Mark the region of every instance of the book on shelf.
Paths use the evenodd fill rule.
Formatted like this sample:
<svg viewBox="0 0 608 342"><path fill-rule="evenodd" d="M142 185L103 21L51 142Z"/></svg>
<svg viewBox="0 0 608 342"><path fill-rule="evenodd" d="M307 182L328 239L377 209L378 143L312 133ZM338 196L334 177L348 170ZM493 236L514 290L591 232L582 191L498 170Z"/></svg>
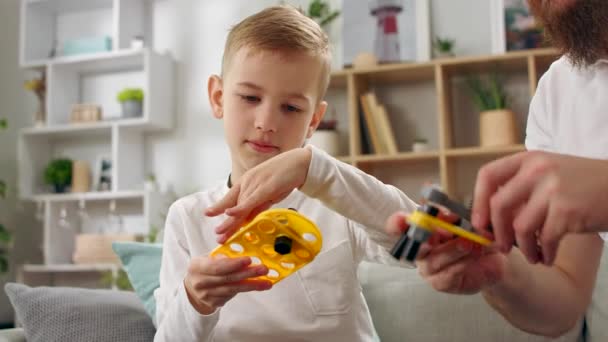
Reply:
<svg viewBox="0 0 608 342"><path fill-rule="evenodd" d="M363 94L360 97L361 106L363 114L362 123L366 126L368 133L370 142L375 152L379 154L394 154L398 153L398 149L388 116L385 106L380 104L377 99L375 93L370 91Z"/></svg>

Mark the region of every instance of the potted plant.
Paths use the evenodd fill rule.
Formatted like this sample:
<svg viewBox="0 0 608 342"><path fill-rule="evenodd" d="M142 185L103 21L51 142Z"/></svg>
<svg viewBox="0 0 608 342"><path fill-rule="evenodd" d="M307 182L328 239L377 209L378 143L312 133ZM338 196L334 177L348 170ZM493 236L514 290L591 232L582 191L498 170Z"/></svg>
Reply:
<svg viewBox="0 0 608 342"><path fill-rule="evenodd" d="M442 38L437 36L433 42L433 46L435 50L435 55L437 58L454 57L453 47L454 49L455 40L447 38Z"/></svg>
<svg viewBox="0 0 608 342"><path fill-rule="evenodd" d="M46 168L44 174L45 182L48 184L53 186L55 193L62 193L66 191L66 187L71 184L72 178L72 160L65 158L59 158L51 161Z"/></svg>
<svg viewBox="0 0 608 342"><path fill-rule="evenodd" d="M479 136L480 146L504 146L513 145L518 143L518 136L514 113L508 107L507 95L498 74L494 72L485 79L478 77L468 77L468 84L472 94L472 99L480 111L479 124Z"/></svg>
<svg viewBox="0 0 608 342"><path fill-rule="evenodd" d="M12 239L12 235L6 227L0 222L0 275L6 273L9 267L8 257L8 253L10 245ZM7 195L7 189L6 182L0 178L0 200L6 199ZM6 119L2 118L0 121L0 130L5 130L8 126Z"/></svg>
<svg viewBox="0 0 608 342"><path fill-rule="evenodd" d="M37 127L44 126L46 121L45 101L46 91L46 75L44 71L39 78L35 78L24 82L24 88L33 92L36 96L38 100L38 109L35 116L35 124Z"/></svg>
<svg viewBox="0 0 608 342"><path fill-rule="evenodd" d="M328 2L321 0L313 0L309 5L306 15L316 21L320 26L324 28L328 25L340 15L340 11L336 10L331 10Z"/></svg>
<svg viewBox="0 0 608 342"><path fill-rule="evenodd" d="M337 131L337 121L335 118L335 111L332 111L332 116L328 118L321 121L316 130L313 134L309 141L309 143L325 151L329 154L333 156L338 156L340 153L339 139L339 135Z"/></svg>
<svg viewBox="0 0 608 342"><path fill-rule="evenodd" d="M412 151L415 152L425 152L429 150L428 140L425 138L418 137L414 139L412 146Z"/></svg>
<svg viewBox="0 0 608 342"><path fill-rule="evenodd" d="M117 96L117 100L121 103L122 107L122 116L129 118L138 117L142 115L142 111L144 94L142 89L138 88L124 88Z"/></svg>

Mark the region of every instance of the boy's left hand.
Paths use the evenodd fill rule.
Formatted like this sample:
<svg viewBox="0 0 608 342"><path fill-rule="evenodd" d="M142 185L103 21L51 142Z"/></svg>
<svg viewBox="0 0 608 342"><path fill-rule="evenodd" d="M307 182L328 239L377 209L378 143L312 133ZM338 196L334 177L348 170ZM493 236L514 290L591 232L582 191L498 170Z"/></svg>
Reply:
<svg viewBox="0 0 608 342"><path fill-rule="evenodd" d="M226 195L217 203L205 211L206 216L215 216L225 213L230 217L214 230L219 235L217 241L222 244L247 221L253 218L261 212L270 208L273 203L279 202L289 195L293 190L302 186L305 181L312 156L312 152L307 148L297 148L280 154L267 160L244 173L233 185Z"/></svg>

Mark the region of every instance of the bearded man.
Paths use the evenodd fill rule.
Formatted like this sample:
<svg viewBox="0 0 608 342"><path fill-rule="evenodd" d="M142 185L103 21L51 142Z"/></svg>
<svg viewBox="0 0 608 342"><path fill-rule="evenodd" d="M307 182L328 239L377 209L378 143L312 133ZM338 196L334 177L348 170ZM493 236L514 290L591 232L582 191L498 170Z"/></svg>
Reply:
<svg viewBox="0 0 608 342"><path fill-rule="evenodd" d="M608 230L608 119L608 0L528 0L536 17L541 21L554 45L564 53L543 76L530 106L525 144L528 151L491 162L480 169L476 183L472 221L477 230L485 231L491 223L495 242L493 247L482 250L463 240L445 239L422 247L417 262L419 272L435 289L443 292L461 294L481 293L488 304L515 326L527 332L553 337L561 336L582 320L591 300L604 244L599 232ZM387 220L386 229L397 234L406 229L402 213L396 213Z"/></svg>

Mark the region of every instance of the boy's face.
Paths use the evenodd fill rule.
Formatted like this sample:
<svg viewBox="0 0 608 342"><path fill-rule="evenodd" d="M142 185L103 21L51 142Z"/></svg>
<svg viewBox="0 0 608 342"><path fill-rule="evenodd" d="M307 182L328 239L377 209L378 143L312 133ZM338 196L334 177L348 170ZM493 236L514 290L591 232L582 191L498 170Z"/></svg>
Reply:
<svg viewBox="0 0 608 342"><path fill-rule="evenodd" d="M282 152L302 146L305 139L311 136L324 114L327 104L319 100L322 65L320 60L305 54L264 51L253 51L245 46L235 53L222 80L217 76L212 76L209 81L209 94L214 116L224 120L224 128L232 159L232 180L236 181L245 171Z"/></svg>

